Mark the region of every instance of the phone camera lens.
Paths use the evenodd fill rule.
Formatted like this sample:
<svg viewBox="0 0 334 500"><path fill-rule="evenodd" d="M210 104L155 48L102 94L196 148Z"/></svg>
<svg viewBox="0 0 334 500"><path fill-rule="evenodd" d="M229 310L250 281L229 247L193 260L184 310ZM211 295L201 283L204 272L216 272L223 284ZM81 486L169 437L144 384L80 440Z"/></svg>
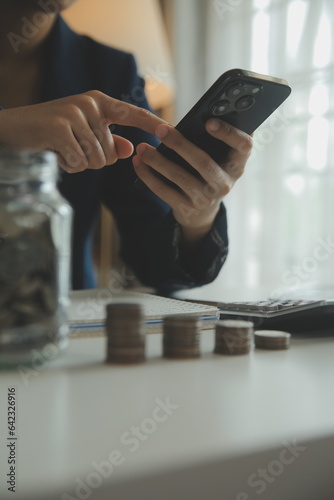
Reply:
<svg viewBox="0 0 334 500"><path fill-rule="evenodd" d="M253 96L249 95L241 97L236 103L235 106L238 111L243 111L248 109L253 106L254 102L255 104L255 99Z"/></svg>
<svg viewBox="0 0 334 500"><path fill-rule="evenodd" d="M257 86L252 89L252 94L258 95L261 94L262 90L262 87L261 86Z"/></svg>
<svg viewBox="0 0 334 500"><path fill-rule="evenodd" d="M228 112L231 107L231 103L229 101L223 100L221 101L219 101L214 104L211 109L211 113L216 116L219 116L224 114Z"/></svg>
<svg viewBox="0 0 334 500"><path fill-rule="evenodd" d="M227 97L230 98L236 98L236 97L240 96L246 92L246 88L244 84L243 83L239 83L230 87L226 92Z"/></svg>

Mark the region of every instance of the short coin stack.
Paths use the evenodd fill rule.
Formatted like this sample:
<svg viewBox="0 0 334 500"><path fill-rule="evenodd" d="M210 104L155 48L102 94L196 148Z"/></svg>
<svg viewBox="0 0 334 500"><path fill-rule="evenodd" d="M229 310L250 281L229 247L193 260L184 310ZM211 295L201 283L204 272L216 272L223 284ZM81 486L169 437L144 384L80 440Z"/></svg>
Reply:
<svg viewBox="0 0 334 500"><path fill-rule="evenodd" d="M240 354L245 354L249 353L252 346L253 334L253 323L248 321L238 320L221 320L216 324L214 353L219 354L235 355Z"/></svg>
<svg viewBox="0 0 334 500"><path fill-rule="evenodd" d="M171 315L164 318L163 329L163 357L168 358L187 359L200 357L200 335L202 327L202 321L200 317L187 315Z"/></svg>
<svg viewBox="0 0 334 500"><path fill-rule="evenodd" d="M106 324L107 346L107 354L106 363L132 364L145 362L145 343L146 337L144 315L141 305L136 303L117 302L106 305Z"/></svg>
<svg viewBox="0 0 334 500"><path fill-rule="evenodd" d="M254 332L255 346L256 348L273 350L288 349L290 344L291 334L282 331L270 330L258 330Z"/></svg>

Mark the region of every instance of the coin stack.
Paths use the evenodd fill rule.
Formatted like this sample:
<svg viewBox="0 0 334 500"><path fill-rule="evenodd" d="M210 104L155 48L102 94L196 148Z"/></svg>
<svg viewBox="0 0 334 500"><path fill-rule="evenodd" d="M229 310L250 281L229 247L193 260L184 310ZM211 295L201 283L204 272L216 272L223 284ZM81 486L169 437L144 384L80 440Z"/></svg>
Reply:
<svg viewBox="0 0 334 500"><path fill-rule="evenodd" d="M255 346L256 348L272 350L288 349L290 345L291 334L283 331L269 330L258 330L254 332Z"/></svg>
<svg viewBox="0 0 334 500"><path fill-rule="evenodd" d="M106 324L107 346L107 354L106 363L132 364L141 363L145 361L145 342L146 338L145 329L144 313L141 305L137 303L121 302L115 302L106 305Z"/></svg>
<svg viewBox="0 0 334 500"><path fill-rule="evenodd" d="M187 315L178 315L170 315L164 318L163 329L163 356L166 358L183 359L196 358L200 358L200 335L202 327L202 321L200 317Z"/></svg>
<svg viewBox="0 0 334 500"><path fill-rule="evenodd" d="M219 354L235 355L240 354L245 354L249 353L252 345L253 333L253 323L249 321L237 320L221 320L216 324L215 337L215 344L214 353Z"/></svg>

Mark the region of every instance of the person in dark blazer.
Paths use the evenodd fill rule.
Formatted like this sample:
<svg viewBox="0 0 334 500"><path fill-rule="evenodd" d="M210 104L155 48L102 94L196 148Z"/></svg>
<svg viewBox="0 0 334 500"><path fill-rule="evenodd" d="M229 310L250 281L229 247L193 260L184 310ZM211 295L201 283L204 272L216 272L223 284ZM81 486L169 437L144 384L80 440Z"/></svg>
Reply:
<svg viewBox="0 0 334 500"><path fill-rule="evenodd" d="M72 284L74 289L96 287L92 263L92 236L101 201L111 210L119 230L121 242L120 256L143 284L154 287L159 293L168 294L177 289L202 285L214 280L226 258L228 247L226 212L222 200L242 173L252 148L252 137L218 120L209 120L206 125L209 133L232 147L226 165L218 165L203 151L188 141L173 127L151 113L145 94L143 80L138 74L134 56L74 33L61 18L60 11L76 0L1 0L0 8L0 147L37 149L55 151L60 167L59 190L72 206L74 211L72 262ZM189 162L202 176L201 180L164 158L156 149L160 141L173 149ZM176 184L178 189L173 188L153 174L158 171Z"/></svg>

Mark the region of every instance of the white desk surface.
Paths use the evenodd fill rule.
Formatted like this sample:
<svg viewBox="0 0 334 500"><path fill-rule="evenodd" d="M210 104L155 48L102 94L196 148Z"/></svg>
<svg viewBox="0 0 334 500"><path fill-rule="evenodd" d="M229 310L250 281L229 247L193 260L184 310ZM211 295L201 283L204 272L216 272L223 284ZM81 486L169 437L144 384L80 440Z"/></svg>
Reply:
<svg viewBox="0 0 334 500"><path fill-rule="evenodd" d="M161 359L161 334L148 335L146 364L132 366L112 366L104 363L105 338L71 340L66 354L29 374L26 383L18 372L0 372L0 499L5 500L23 498L38 500L89 498L93 500L154 500L166 499L201 500L249 500L257 498L275 500L333 500L334 496L334 337L310 339L294 337L290 351L254 351L244 356L220 356L212 354L214 333L209 330L202 335L202 356L199 360L180 361ZM18 459L17 494L8 493L5 478L7 467L7 387L17 387L17 453ZM80 480L87 484L89 474L96 472L93 463L110 462L110 453L119 450L123 463L115 467L107 479L91 474L90 479L101 486L75 492ZM132 437L132 441L122 441L122 435L130 436L134 426L142 426L141 439ZM169 414L157 409L159 400L165 402L169 399L175 407ZM295 441L306 449L292 454L284 449ZM258 477L260 467L273 471L265 480ZM288 465L282 457L295 458Z"/></svg>

